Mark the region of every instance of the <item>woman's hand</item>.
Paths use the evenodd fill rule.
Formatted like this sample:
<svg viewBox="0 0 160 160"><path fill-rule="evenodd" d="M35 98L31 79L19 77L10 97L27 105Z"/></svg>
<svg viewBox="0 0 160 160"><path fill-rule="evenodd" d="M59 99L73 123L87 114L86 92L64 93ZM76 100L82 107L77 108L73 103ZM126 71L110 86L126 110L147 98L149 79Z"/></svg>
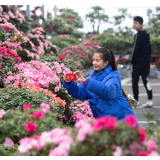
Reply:
<svg viewBox="0 0 160 160"><path fill-rule="evenodd" d="M66 74L64 74L64 81L66 82L70 82L68 79Z"/></svg>
<svg viewBox="0 0 160 160"><path fill-rule="evenodd" d="M82 84L85 80L86 82L86 80L83 75L81 71L77 71L73 73L76 75L76 82L78 83L82 82Z"/></svg>

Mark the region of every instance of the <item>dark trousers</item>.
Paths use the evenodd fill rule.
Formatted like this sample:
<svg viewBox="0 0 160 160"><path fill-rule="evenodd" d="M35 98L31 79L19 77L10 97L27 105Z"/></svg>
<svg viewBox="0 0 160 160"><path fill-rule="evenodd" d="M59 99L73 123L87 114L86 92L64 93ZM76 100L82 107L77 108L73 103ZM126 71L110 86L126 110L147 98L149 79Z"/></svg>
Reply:
<svg viewBox="0 0 160 160"><path fill-rule="evenodd" d="M149 80L150 64L150 63L146 64L141 64L139 65L137 64L133 66L132 77L132 88L134 97L138 102L139 96L139 91L138 84L140 75L142 78L143 83L145 88L146 88L147 96L148 94L148 99L152 99L153 96L152 93L151 85Z"/></svg>

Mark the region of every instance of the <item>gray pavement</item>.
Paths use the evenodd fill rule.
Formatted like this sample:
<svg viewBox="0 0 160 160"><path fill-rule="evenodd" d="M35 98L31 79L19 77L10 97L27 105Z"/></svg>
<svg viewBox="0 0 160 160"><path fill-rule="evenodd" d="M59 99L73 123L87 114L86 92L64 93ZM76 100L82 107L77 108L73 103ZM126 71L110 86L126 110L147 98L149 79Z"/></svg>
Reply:
<svg viewBox="0 0 160 160"><path fill-rule="evenodd" d="M135 113L138 121L140 125L140 126L145 127L147 126L147 122L145 117L144 114L150 113L154 115L154 120L160 119L160 79L158 79L155 77L150 77L151 87L152 85L153 96L153 100L154 106L150 108L140 108L142 104L146 102L147 100L147 96L146 91L143 85L141 78L140 77L139 86L139 98L140 106L139 106L136 108L134 110ZM124 90L127 94L132 94L132 89L131 78L126 78L122 79L122 86Z"/></svg>

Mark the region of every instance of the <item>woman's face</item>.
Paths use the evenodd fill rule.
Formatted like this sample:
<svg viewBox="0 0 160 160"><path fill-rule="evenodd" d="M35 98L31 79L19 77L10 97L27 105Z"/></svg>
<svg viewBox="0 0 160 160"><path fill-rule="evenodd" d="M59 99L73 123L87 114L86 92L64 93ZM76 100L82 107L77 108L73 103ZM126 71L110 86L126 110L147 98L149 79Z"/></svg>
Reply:
<svg viewBox="0 0 160 160"><path fill-rule="evenodd" d="M101 59L101 54L97 53L95 53L93 57L93 63L92 61L94 69L94 70L99 71L103 70L108 64L108 61L104 62L102 58Z"/></svg>

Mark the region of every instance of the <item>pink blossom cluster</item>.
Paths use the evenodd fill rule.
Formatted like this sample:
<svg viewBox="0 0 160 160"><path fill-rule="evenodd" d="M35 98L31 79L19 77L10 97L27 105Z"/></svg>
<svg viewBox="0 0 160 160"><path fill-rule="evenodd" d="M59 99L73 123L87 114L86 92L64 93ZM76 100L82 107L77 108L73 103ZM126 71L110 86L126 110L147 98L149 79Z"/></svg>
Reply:
<svg viewBox="0 0 160 160"><path fill-rule="evenodd" d="M41 55L43 55L44 54L46 50L51 50L51 46L52 47L54 48L55 46L48 40L47 36L45 36L43 35L44 31L45 30L41 27L37 27L33 29L32 28L32 33L29 33L24 37L23 38L25 42L25 43L29 43L31 47L31 50L29 50L26 48L22 49L27 53L27 56L32 58L33 59L39 59ZM32 40L33 38L37 40L39 44L38 46L33 43ZM53 51L50 51L51 54L53 54Z"/></svg>
<svg viewBox="0 0 160 160"><path fill-rule="evenodd" d="M12 141L13 140L7 137L5 140L4 145L3 143L4 147L5 147L9 148L14 146L14 142Z"/></svg>
<svg viewBox="0 0 160 160"><path fill-rule="evenodd" d="M86 138L87 135L93 135L91 134L95 131L94 130L91 124L83 120L78 121L75 125L75 129L76 127L78 129L78 133L76 138L77 138L78 141L83 142Z"/></svg>
<svg viewBox="0 0 160 160"><path fill-rule="evenodd" d="M52 62L54 63L48 63L50 67L54 72L55 73L58 75L66 73L72 73L72 72L69 68L65 67L64 63L61 63L61 64L57 62Z"/></svg>
<svg viewBox="0 0 160 160"><path fill-rule="evenodd" d="M41 110L38 110L33 113L29 115L29 118L37 119L41 118L45 118L45 112L48 112L50 110L50 106L49 105L45 103L41 103L40 106ZM30 121L29 122L28 121L24 127L24 130L29 133L31 134L37 131L38 127L34 122ZM25 104L24 103L23 108L24 111L29 110L31 109L31 105L29 104Z"/></svg>
<svg viewBox="0 0 160 160"><path fill-rule="evenodd" d="M50 144L52 143L56 145L56 147L50 150L48 154L50 156L67 156L69 155L69 151L70 147L73 142L73 140L68 131L65 129L56 128L48 132L42 132L41 135L32 137L26 137L20 140L19 142L20 144L18 148L19 153L24 154L29 152L30 150L35 149L38 151L40 151L48 145L46 144Z"/></svg>
<svg viewBox="0 0 160 160"><path fill-rule="evenodd" d="M88 101L85 101L81 103L77 101L75 101L70 104L70 109L73 113L73 116L71 118L75 119L76 121L85 120L83 121L88 121L94 119L92 112L90 108L89 103Z"/></svg>
<svg viewBox="0 0 160 160"><path fill-rule="evenodd" d="M114 156L130 155L145 156L159 156L159 154L157 151L158 147L157 145L152 139L148 140L147 141L147 137L146 132L144 128L139 128L137 127L137 123L133 117L134 116L130 115L126 117L124 122L126 125L126 126L130 127L134 130L138 130L139 134L138 133L138 138L137 143L135 139L135 143L130 145L128 149L124 152L122 146L117 146L113 145L113 148L115 148L115 150L113 153ZM116 131L115 131L118 124L117 122L118 122L116 118L114 117L110 117L103 117L95 119L92 123L92 124L89 123L84 120L81 120L76 123L75 126L78 130L77 136L76 137L79 142L83 142L86 138L87 135L93 135L94 132L100 132L103 130L109 130L114 133L116 133ZM94 138L93 136L93 140L94 142ZM136 123L136 128L135 126ZM92 144L92 139L91 142Z"/></svg>
<svg viewBox="0 0 160 160"><path fill-rule="evenodd" d="M23 23L21 22L25 21L25 19L24 15L22 15L19 11L15 11L14 14L10 9L9 12L3 12L3 9L0 5L0 17L1 15L0 20L1 21L4 23L7 23L8 21L9 20L14 19L19 21L19 23Z"/></svg>
<svg viewBox="0 0 160 160"><path fill-rule="evenodd" d="M86 40L85 42L83 42L76 46L70 46L63 49L59 51L61 55L66 57L67 58L72 58L74 63L78 66L82 68L83 67L81 63L77 62L77 57L79 58L83 57L88 63L88 61L91 62L91 54L94 53L95 49L99 48L100 46L99 47L99 42L96 41L95 37L90 40ZM83 61L82 63L84 63Z"/></svg>
<svg viewBox="0 0 160 160"><path fill-rule="evenodd" d="M55 83L56 85L55 91L59 91L60 87L61 89L61 84L60 79L53 71L50 67L49 67L47 62L43 63L44 62L34 61L34 60L27 63L21 63L16 65L17 69L18 67L19 73L17 74L8 76L5 80L5 83L10 83L11 81L15 81L15 83L17 83L21 82L27 84L33 84L40 87L49 87L49 83Z"/></svg>

